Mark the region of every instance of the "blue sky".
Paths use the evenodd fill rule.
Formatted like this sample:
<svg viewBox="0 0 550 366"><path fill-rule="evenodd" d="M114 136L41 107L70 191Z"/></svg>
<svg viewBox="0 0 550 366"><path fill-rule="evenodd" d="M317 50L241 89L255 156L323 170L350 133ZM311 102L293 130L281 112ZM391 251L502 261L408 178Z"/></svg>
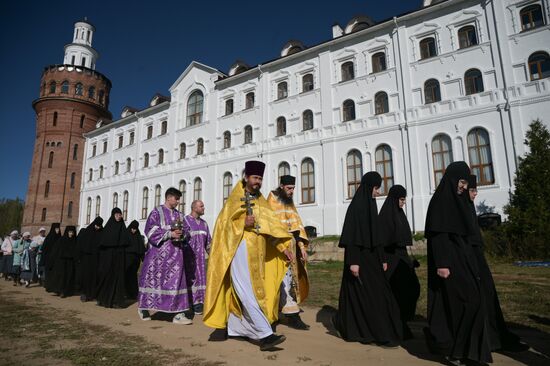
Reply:
<svg viewBox="0 0 550 366"><path fill-rule="evenodd" d="M336 22L343 26L354 16L364 14L378 21L420 8L422 0L386 0L382 2L349 0L329 1L310 0L246 1L131 1L67 1L39 2L22 0L0 2L0 78L1 82L0 95L0 198L25 197L35 138L35 115L30 103L38 97L40 77L44 66L63 62L63 46L72 41L74 21L86 17L96 28L92 46L101 53L95 69L107 76L113 82L110 109L116 119L124 105L144 108L155 93L168 94L168 89L190 62L195 60L226 72L235 60L242 59L251 66L277 57L283 45L290 39L297 39L310 46L332 38L331 27Z"/></svg>

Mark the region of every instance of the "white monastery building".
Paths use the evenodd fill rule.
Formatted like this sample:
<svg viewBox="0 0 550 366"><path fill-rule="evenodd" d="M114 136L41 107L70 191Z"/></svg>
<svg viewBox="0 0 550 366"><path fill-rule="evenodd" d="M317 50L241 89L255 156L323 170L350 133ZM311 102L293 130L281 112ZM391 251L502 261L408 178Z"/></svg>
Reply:
<svg viewBox="0 0 550 366"><path fill-rule="evenodd" d="M267 164L262 191L265 196L277 186L279 176L289 173L297 177L294 200L305 225L314 227L319 235L340 234L347 207L364 173L376 169L383 177L383 193L396 183L405 186L408 192L406 211L413 230L422 231L429 201L447 165L452 161L465 160L479 180L479 200L500 214L509 197L519 157L526 153L524 137L530 123L537 118L550 126L550 6L548 0L449 0L445 1L425 1L420 9L376 24L367 17L355 17L344 28L335 24L332 29L333 39L307 48L298 41L288 41L278 58L253 67L237 61L226 73L193 61L169 89L170 97L154 96L146 110L124 108L120 119L102 124L86 135L86 156L82 180L79 225L84 226L99 214L106 219L114 206L122 208L126 220L136 219L143 224L152 208L164 202L164 191L172 185L183 192L181 210L189 214L192 199L203 199L206 209L205 218L212 228L226 197L242 176L245 160L257 159Z"/></svg>

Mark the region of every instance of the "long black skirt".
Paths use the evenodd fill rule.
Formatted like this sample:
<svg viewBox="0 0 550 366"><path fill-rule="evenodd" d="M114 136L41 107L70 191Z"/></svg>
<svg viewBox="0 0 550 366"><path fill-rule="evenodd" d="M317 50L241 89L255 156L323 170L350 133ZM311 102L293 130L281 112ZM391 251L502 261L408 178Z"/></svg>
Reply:
<svg viewBox="0 0 550 366"><path fill-rule="evenodd" d="M73 258L61 258L60 260L62 268L60 275L59 281L60 287L60 292L62 296L71 296L74 294L76 285L75 280L75 262Z"/></svg>
<svg viewBox="0 0 550 366"><path fill-rule="evenodd" d="M138 271L141 261L139 255L130 253L125 254L125 279L126 295L128 299L135 300L137 299L138 291Z"/></svg>
<svg viewBox="0 0 550 366"><path fill-rule="evenodd" d="M393 296L391 288L385 276L378 253L365 249L358 253L359 277L353 276L349 269L349 264L344 265L342 282L340 291L338 311L334 319L335 326L344 340L365 343L376 343L399 342L402 337L402 325L399 313L399 307Z"/></svg>
<svg viewBox="0 0 550 366"><path fill-rule="evenodd" d="M405 248L397 248L391 252L386 252L386 256L388 265L388 269L386 273L394 296L398 304L402 321L407 322L413 320L416 313L416 307L420 292L420 284L414 268L414 266L407 253Z"/></svg>
<svg viewBox="0 0 550 366"><path fill-rule="evenodd" d="M95 298L97 286L98 258L98 254L83 253L80 258L80 271L80 291L87 301L93 300Z"/></svg>
<svg viewBox="0 0 550 366"><path fill-rule="evenodd" d="M125 283L124 279L125 275L125 257L124 248L116 247L108 247L106 248L101 248L99 254L98 281L98 285L95 298L97 299L98 305L109 308L116 307L125 307Z"/></svg>

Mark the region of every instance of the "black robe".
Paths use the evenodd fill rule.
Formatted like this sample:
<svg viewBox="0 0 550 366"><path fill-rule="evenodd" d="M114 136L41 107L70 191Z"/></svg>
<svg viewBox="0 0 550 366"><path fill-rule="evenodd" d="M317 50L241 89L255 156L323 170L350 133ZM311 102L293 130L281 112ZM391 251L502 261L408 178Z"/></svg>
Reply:
<svg viewBox="0 0 550 366"><path fill-rule="evenodd" d="M129 239L127 234L126 227L123 220L117 222L114 217L115 210L121 211L115 207L104 229L102 235L99 248L98 283L95 297L98 305L110 308L115 307L125 307L125 285L124 281L125 261L125 248L128 244Z"/></svg>
<svg viewBox="0 0 550 366"><path fill-rule="evenodd" d="M58 292L64 297L71 296L74 294L76 284L75 282L76 276L75 269L75 265L77 258L77 252L76 229L74 226L67 226L64 235L59 241L59 248L60 252L59 257L58 264L55 269L59 270L58 277L59 275L59 283L60 287ZM68 232L73 231L73 237L69 239Z"/></svg>
<svg viewBox="0 0 550 366"><path fill-rule="evenodd" d="M138 228L139 224L135 219L128 227L129 245L125 249L125 278L126 294L127 298L133 300L137 299L138 291L138 270L145 254L145 248L144 239ZM137 230L135 234L131 234L130 228L134 228Z"/></svg>
<svg viewBox="0 0 550 366"><path fill-rule="evenodd" d="M40 264L44 266L45 280L44 286L47 292L59 294L61 290L60 277L60 270L55 270L56 266L59 267L60 255L60 240L62 236L61 232L56 234L55 229L60 227L60 223L54 223L51 228L43 244L43 253Z"/></svg>
<svg viewBox="0 0 550 366"><path fill-rule="evenodd" d="M371 172L365 175L347 211L339 246L345 248L345 259L339 299L338 311L334 318L334 325L344 340L365 343L375 342L380 344L399 342L402 337L402 325L399 314L399 309L383 270L384 253L378 237L378 214L375 200L372 196L373 187L381 185L381 179L379 173ZM359 265L359 276L355 277L350 270L350 265Z"/></svg>
<svg viewBox="0 0 550 366"><path fill-rule="evenodd" d="M478 224L474 202L470 202L471 210L475 225L475 233L469 237L470 244L472 245L473 253L477 261L481 282L481 288L485 299L484 303L486 307L490 345L491 350L498 350L517 345L520 343L520 337L509 331L504 319L492 274L484 254L483 241L480 228Z"/></svg>
<svg viewBox="0 0 550 366"><path fill-rule="evenodd" d="M468 180L470 172L465 162L454 162L448 166L445 173L430 202L427 215L425 232L428 239L428 326L425 330L427 343L431 352L458 359L467 359L479 362L492 362L487 325L487 317L477 261L467 238L473 233L473 222L468 205L468 193L466 189L461 195L456 192L459 180ZM445 279L437 275L437 268L448 268L451 274Z"/></svg>
<svg viewBox="0 0 550 366"><path fill-rule="evenodd" d="M399 185L395 185L389 191L386 199L381 209L379 216L379 227L381 234L381 241L383 245L388 265L388 269L385 274L389 280L394 296L398 303L400 310L401 319L404 323L413 319L416 313L416 304L420 294L420 284L414 268L414 262L410 257L407 251L406 247L412 245L412 236L410 227L406 216L403 210L399 206L399 199L407 194L405 188Z"/></svg>
<svg viewBox="0 0 550 366"><path fill-rule="evenodd" d="M94 299L97 286L98 256L98 249L101 238L103 218L97 217L88 227L81 229L77 238L79 259L78 265L80 274L79 278L80 284L80 289L83 301L89 301ZM95 228L96 225L101 228L97 230Z"/></svg>

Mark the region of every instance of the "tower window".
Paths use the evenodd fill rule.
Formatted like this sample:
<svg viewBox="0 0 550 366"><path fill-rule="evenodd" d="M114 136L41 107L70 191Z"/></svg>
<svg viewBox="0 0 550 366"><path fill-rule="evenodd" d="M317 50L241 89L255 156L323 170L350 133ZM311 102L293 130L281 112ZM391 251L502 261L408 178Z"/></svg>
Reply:
<svg viewBox="0 0 550 366"><path fill-rule="evenodd" d="M73 189L75 188L75 184L76 174L74 171L72 174L71 172L70 183L70 188Z"/></svg>
<svg viewBox="0 0 550 366"><path fill-rule="evenodd" d="M44 208L42 210L41 220L42 222L46 221L47 210L48 209Z"/></svg>
<svg viewBox="0 0 550 366"><path fill-rule="evenodd" d="M54 153L52 150L49 154L48 164L48 168L52 168L53 166Z"/></svg>
<svg viewBox="0 0 550 366"><path fill-rule="evenodd" d="M74 144L73 151L73 160L77 160L78 156L78 144Z"/></svg>
<svg viewBox="0 0 550 366"><path fill-rule="evenodd" d="M83 56L81 66L85 67L86 65L86 58L84 57Z"/></svg>
<svg viewBox="0 0 550 366"><path fill-rule="evenodd" d="M90 86L88 90L88 97L91 99L95 99L95 88L94 86Z"/></svg>
<svg viewBox="0 0 550 366"><path fill-rule="evenodd" d="M67 81L63 81L61 88L61 93L66 94L70 93L69 92L69 82Z"/></svg>
<svg viewBox="0 0 550 366"><path fill-rule="evenodd" d="M75 86L75 95L80 96L84 95L83 94L83 85L81 83L77 83Z"/></svg>
<svg viewBox="0 0 550 366"><path fill-rule="evenodd" d="M44 198L47 198L49 195L50 185L50 181L48 181L50 180L46 181L44 194Z"/></svg>
<svg viewBox="0 0 550 366"><path fill-rule="evenodd" d="M50 85L49 94L52 94L56 92L56 83L57 82L54 81L50 82L49 87Z"/></svg>
<svg viewBox="0 0 550 366"><path fill-rule="evenodd" d="M56 112L54 112L53 119L53 126L57 126L58 113Z"/></svg>
<svg viewBox="0 0 550 366"><path fill-rule="evenodd" d="M75 63L75 55L73 55L71 61L71 65L74 65Z"/></svg>
<svg viewBox="0 0 550 366"><path fill-rule="evenodd" d="M83 128L84 127L85 115L81 115L80 122L80 128Z"/></svg>

